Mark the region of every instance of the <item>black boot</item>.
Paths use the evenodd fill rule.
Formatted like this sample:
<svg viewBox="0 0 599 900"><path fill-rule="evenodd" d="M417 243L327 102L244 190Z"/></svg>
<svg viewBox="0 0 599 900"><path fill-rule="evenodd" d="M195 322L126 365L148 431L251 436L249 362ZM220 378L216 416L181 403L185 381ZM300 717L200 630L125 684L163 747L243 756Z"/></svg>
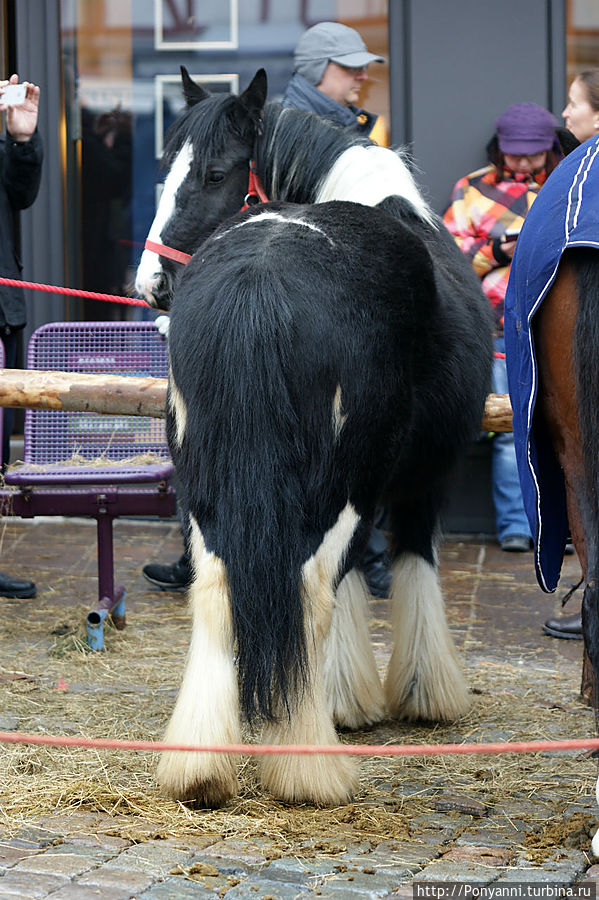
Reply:
<svg viewBox="0 0 599 900"><path fill-rule="evenodd" d="M377 597L385 599L390 597L392 580L392 576L389 557L385 554L377 559L369 561L368 565L362 562L362 570L365 577L368 588L371 594Z"/></svg>
<svg viewBox="0 0 599 900"><path fill-rule="evenodd" d="M360 567L365 577L369 592L377 597L386 598L390 597L392 577L390 562L387 552L387 544L385 535L374 525L360 563Z"/></svg>
<svg viewBox="0 0 599 900"><path fill-rule="evenodd" d="M187 588L190 584L192 580L192 575L191 566L188 554L185 551L175 564L168 565L156 563L150 563L143 567L142 571L145 578L151 583L163 590L175 590Z"/></svg>
<svg viewBox="0 0 599 900"><path fill-rule="evenodd" d="M557 617L546 621L542 627L544 632L553 637L572 640L582 640L583 636L582 631L582 623L581 612L572 615Z"/></svg>

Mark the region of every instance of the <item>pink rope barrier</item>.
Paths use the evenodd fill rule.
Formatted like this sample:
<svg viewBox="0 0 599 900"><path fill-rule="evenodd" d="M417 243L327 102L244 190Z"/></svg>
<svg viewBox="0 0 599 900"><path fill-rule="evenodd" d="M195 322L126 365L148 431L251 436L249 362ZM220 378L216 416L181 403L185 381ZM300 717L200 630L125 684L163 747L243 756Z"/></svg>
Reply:
<svg viewBox="0 0 599 900"><path fill-rule="evenodd" d="M58 736L12 732L0 732L0 743L45 745L50 746L125 750L147 752L175 751L180 752L202 752L257 756L280 755L329 755L366 756L417 756L524 753L575 750L586 751L599 749L599 738L518 742L449 744L363 745L338 744L334 745L270 745L248 744L208 745L183 745L152 741L109 739L100 738L96 739L72 736Z"/></svg>
<svg viewBox="0 0 599 900"><path fill-rule="evenodd" d="M140 299L70 288L13 279L4 277L0 277L0 284L10 286L22 287L22 288L39 291L98 300L109 302L149 307L146 301Z"/></svg>

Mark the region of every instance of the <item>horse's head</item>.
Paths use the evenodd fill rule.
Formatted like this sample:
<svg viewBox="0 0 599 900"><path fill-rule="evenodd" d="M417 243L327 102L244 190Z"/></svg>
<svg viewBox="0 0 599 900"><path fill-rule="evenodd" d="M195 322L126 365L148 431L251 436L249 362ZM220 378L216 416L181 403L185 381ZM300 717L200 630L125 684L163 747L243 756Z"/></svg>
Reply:
<svg viewBox="0 0 599 900"><path fill-rule="evenodd" d="M211 94L192 80L185 68L181 66L183 91L187 106L168 133L163 162L168 169L157 212L148 235L148 241L192 255L200 244L226 218L241 209L248 187L249 161L255 149L256 138L260 130L267 89L267 81L264 69L259 70L246 90L239 96L227 94ZM144 249L134 282L136 290L151 305L165 310L170 306L174 282L181 267L180 263L149 249Z"/></svg>

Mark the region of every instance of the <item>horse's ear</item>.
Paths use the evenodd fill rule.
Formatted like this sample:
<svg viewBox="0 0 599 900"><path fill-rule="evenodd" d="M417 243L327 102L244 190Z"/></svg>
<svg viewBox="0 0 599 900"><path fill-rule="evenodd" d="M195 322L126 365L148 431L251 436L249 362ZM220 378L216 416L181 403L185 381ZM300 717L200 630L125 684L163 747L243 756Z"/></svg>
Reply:
<svg viewBox="0 0 599 900"><path fill-rule="evenodd" d="M260 68L256 73L250 84L244 92L238 98L241 103L254 119L261 114L265 104L267 95L267 76L264 68Z"/></svg>
<svg viewBox="0 0 599 900"><path fill-rule="evenodd" d="M180 67L181 71L183 94L188 107L190 107L207 98L211 94L192 80L185 66L181 65Z"/></svg>

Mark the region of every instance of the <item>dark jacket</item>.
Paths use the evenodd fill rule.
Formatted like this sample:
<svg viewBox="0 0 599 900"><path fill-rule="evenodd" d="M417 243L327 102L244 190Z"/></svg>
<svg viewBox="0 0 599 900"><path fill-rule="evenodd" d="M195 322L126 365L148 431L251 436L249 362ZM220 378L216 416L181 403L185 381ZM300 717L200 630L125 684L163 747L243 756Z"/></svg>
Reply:
<svg viewBox="0 0 599 900"><path fill-rule="evenodd" d="M36 129L30 140L23 142L16 142L8 135L4 138L0 138L0 276L20 280L22 268L20 260L17 254L15 218L18 211L29 207L36 198L40 183L43 154L43 147L41 137ZM19 288L0 285L0 329L4 330L7 324L14 330L24 327L26 320L26 312L23 291Z"/></svg>
<svg viewBox="0 0 599 900"><path fill-rule="evenodd" d="M299 73L294 73L287 86L282 102L283 106L301 109L313 112L339 126L353 129L358 133L366 137L370 135L378 116L352 105L344 106L320 91Z"/></svg>

